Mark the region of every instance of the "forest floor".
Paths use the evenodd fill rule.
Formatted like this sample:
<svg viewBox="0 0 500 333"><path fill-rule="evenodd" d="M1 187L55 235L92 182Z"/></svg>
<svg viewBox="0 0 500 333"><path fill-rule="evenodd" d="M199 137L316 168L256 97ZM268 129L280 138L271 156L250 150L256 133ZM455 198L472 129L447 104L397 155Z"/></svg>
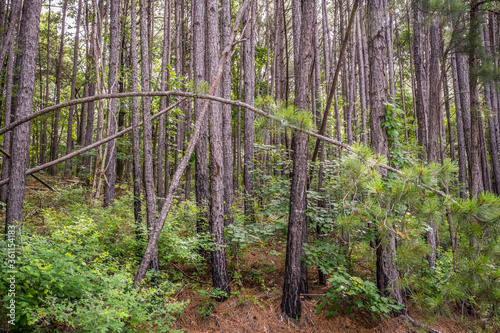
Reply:
<svg viewBox="0 0 500 333"><path fill-rule="evenodd" d="M314 310L321 301L321 294L325 293L327 287L319 285L317 279L317 270L309 269L309 294L314 295L307 299L303 299L302 316L300 323L284 318L280 310L281 294L284 272L284 257L280 255L269 255L272 250L278 253L284 252L283 245L269 245L248 252L245 256L245 264L240 266L240 273L242 277L238 280L238 290L232 295L230 299L222 303L211 303L216 307L211 309L210 313L206 313L207 299L200 296L198 292L188 284L181 289L176 298L183 301L189 300L189 304L178 321L176 328L188 332L196 333L207 332L305 332L309 333L344 332L371 332L386 333L425 332L426 330L412 325L402 317L395 317L382 320L374 318L365 310L349 313L341 313L335 317L325 316L324 311L318 314ZM431 323L426 323L425 318L415 309L410 306L409 311L412 318L433 328L443 333L475 332L474 328L466 327L458 319L446 318L439 318ZM208 283L210 278L208 274L202 282ZM190 273L183 270L184 276ZM229 266L233 265L230 260Z"/></svg>
<svg viewBox="0 0 500 333"><path fill-rule="evenodd" d="M177 293L173 295L176 301L185 301L189 303L177 321L174 328L186 332L312 332L377 332L381 333L426 332L426 329L412 325L403 317L394 317L386 319L373 318L369 312L363 309L348 314L341 309L336 317L326 316L324 312L316 313L316 308L328 288L319 284L317 278L317 269L313 267L309 268L309 297L303 300L301 321L297 322L284 318L280 311L281 293L283 282L285 259L285 249L283 241L276 240L254 247L239 256L238 263L234 257L228 257L228 265L230 272L238 272L238 277L233 276L231 284L232 294L228 300L218 304L200 290L211 288L210 269L199 270L194 266L168 265L166 271L171 272L176 271L183 281ZM427 321L428 316L410 303L408 307L410 316L417 321L443 333L453 333L482 331L471 319L467 324L458 312L452 318L433 315L431 321ZM38 198L41 192L51 193L29 178L26 194L28 201L31 194ZM40 207L25 213L27 223L34 223L39 230L43 230L43 225L36 222L43 205L40 201ZM124 195L128 191L119 190L116 195ZM0 209L0 218L4 218L5 211ZM67 188L73 186L66 183ZM63 210L64 206L57 208ZM51 181L51 185L57 182Z"/></svg>

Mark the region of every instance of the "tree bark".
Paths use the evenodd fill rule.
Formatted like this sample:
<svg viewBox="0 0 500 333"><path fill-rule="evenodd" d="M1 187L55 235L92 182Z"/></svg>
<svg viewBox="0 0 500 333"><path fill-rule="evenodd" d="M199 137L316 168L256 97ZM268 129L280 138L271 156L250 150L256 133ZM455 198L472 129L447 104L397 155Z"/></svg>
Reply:
<svg viewBox="0 0 500 333"><path fill-rule="evenodd" d="M498 154L499 145L498 138L496 131L498 126L498 121L497 104L498 102L495 90L496 90L495 84L491 83L487 83L485 86L485 98L487 107L490 111L488 117L488 126L490 154L494 179L494 183L492 188L494 193L500 194L500 166ZM490 17L490 22L483 27L484 32L483 37L485 48L488 55L491 55L493 51L490 42L494 40L490 34L490 29L492 26L492 17Z"/></svg>
<svg viewBox="0 0 500 333"><path fill-rule="evenodd" d="M250 105L254 105L255 83L255 4L252 4L252 10L244 16L242 24L247 26L244 33L243 53L244 87L244 102ZM245 193L244 203L245 215L252 221L254 221L254 209L253 192L254 186L253 182L254 156L254 117L253 113L249 111L245 111L244 116L244 166L243 170L244 188L244 195Z"/></svg>
<svg viewBox="0 0 500 333"><path fill-rule="evenodd" d="M140 227L142 223L141 210L141 158L139 125L139 114L138 97L132 97L131 111L132 119L132 130L133 170L133 174L134 216L136 228L135 230L137 239L141 239L141 229ZM131 75L132 91L138 91L138 75L137 70L138 66L137 49L137 33L136 0L133 0L131 7L131 43L130 47L131 61Z"/></svg>
<svg viewBox="0 0 500 333"><path fill-rule="evenodd" d="M199 117L195 123L192 138L186 150L186 152L173 177L166 200L159 217L157 225L150 239L134 281L134 285L138 285L144 277L148 266L153 256L156 245L173 201L174 193L180 182L182 175L193 152L200 135L200 131L203 124L208 106L208 100L206 100L200 110ZM225 62L231 51L231 47L227 47L223 51L219 62L215 79L209 91L209 95L213 95L220 81ZM231 44L234 39L243 15L246 11L249 5L250 1L247 0L242 4L234 22L230 40Z"/></svg>
<svg viewBox="0 0 500 333"><path fill-rule="evenodd" d="M151 112L151 97L142 97L143 115L143 123L144 121L143 132L144 172L144 184L146 196L146 204L147 226L150 238L155 227L156 221L156 203L154 187L152 139ZM149 69L148 31L148 24L147 5L146 0L140 0L140 32L141 64L141 83L142 91L149 91L150 76ZM151 264L151 268L155 270L159 270L157 247L155 247Z"/></svg>
<svg viewBox="0 0 500 333"><path fill-rule="evenodd" d="M415 72L415 112L417 119L418 126L417 133L418 145L423 148L423 154L420 154L422 158L426 155L426 151L428 147L428 135L427 131L428 125L428 107L426 102L427 86L427 73L424 58L423 36L422 28L423 24L422 19L422 8L423 4L419 1L413 0L414 9L413 10L413 52Z"/></svg>
<svg viewBox="0 0 500 333"><path fill-rule="evenodd" d="M440 50L440 32L439 34L440 24L436 18L430 29L430 46L431 50L430 59L430 71L429 90L430 91L428 109L429 114L428 121L428 146L426 150L428 154L428 161L438 163L440 151L439 146L440 131L441 107L441 85ZM436 255L438 236L438 228L435 221L430 221L432 232L427 231L427 240L431 253L428 258L430 268L434 268L436 264Z"/></svg>
<svg viewBox="0 0 500 333"><path fill-rule="evenodd" d="M389 156L389 140L387 132L385 128L382 124L385 118L387 97L387 89L385 69L385 64L387 60L385 46L385 30L384 28L386 7L383 0L367 0L367 11L366 28L368 39L369 66L370 114L371 145L375 152L388 158ZM396 236L389 225L386 237L378 234L376 255L377 257L377 285L382 296L386 297L391 296L395 299L397 303L404 305L405 301L403 293L399 285L399 274L396 264Z"/></svg>
<svg viewBox="0 0 500 333"><path fill-rule="evenodd" d="M76 21L76 29L74 42L73 61L71 92L70 98L71 100L75 99L76 95L76 83L78 67L79 36L80 32L81 10L82 0L78 0L78 5ZM75 110L75 106L70 106L68 116L68 123L66 141L66 154L72 153L71 152L73 144L73 119ZM69 177L71 168L71 160L67 160L65 164L64 173L64 177Z"/></svg>
<svg viewBox="0 0 500 333"><path fill-rule="evenodd" d="M33 98L33 93L35 84L36 62L39 38L38 40L41 9L41 0L25 0L23 7L22 16L20 23L20 30L18 36L18 47L21 53L16 56L20 58L19 86L16 101L15 119L21 119L27 116L32 112ZM11 228L15 228L18 240L20 240L22 229L24 198L24 191L26 178L25 173L29 163L30 137L30 121L15 128L12 133L11 159L10 179L8 189L5 235Z"/></svg>
<svg viewBox="0 0 500 333"><path fill-rule="evenodd" d="M4 125L7 126L11 123L11 112L13 93L14 60L15 59L14 48L14 43L10 44L10 49L7 55L7 69L6 86L5 109L5 120ZM9 177L10 170L10 166L11 160L5 155L3 155L2 160L2 167L1 180L5 179ZM11 132L7 132L4 136L4 140L3 144L4 150L11 152ZM0 187L0 201L7 203L7 186L2 186L4 187Z"/></svg>
<svg viewBox="0 0 500 333"><path fill-rule="evenodd" d="M196 144L195 153L195 180L196 200L200 215L197 221L197 230L199 234L205 231L209 216L208 207L209 200L208 181L207 145L208 135L208 117L205 116L201 127L200 136ZM194 0L192 8L194 12L193 17L193 53L194 61L193 65L194 71L194 81L195 87L205 81L205 62L204 58L205 42L205 35L204 31L205 25L205 0ZM194 111L195 121L199 120L200 115L203 105L203 100L195 99L194 104Z"/></svg>
<svg viewBox="0 0 500 333"><path fill-rule="evenodd" d="M361 132L361 140L364 145L368 145L368 136L366 132L366 119L367 100L365 82L367 81L366 78L364 59L364 53L367 51L364 49L363 40L361 34L361 28L360 23L361 19L359 15L358 15L356 23L357 41L358 68L359 82L360 105L361 109L361 119L362 123Z"/></svg>
<svg viewBox="0 0 500 333"><path fill-rule="evenodd" d="M183 73L183 66L184 58L182 44L183 22L184 4L184 0L175 0L175 23L176 27L175 54L175 68L177 77L182 77ZM185 111L185 105L181 103L181 112L178 118L176 138L176 150L174 156L174 166L177 166L179 157L183 152L184 148L184 141L186 122Z"/></svg>
<svg viewBox="0 0 500 333"><path fill-rule="evenodd" d="M109 66L108 89L110 94L116 93L118 90L118 70L119 54L120 0L110 0L110 49ZM116 140L111 140L107 146L107 154L105 160L105 173L104 196L103 206L106 207L113 203L115 195L116 169ZM110 101L107 117L108 127L107 135L110 136L115 134L117 130L117 119L116 115L117 107L117 99L112 98Z"/></svg>
<svg viewBox="0 0 500 333"><path fill-rule="evenodd" d="M456 118L457 131L458 153L458 162L459 170L458 179L460 191L460 196L464 200L467 196L467 167L466 163L467 157L466 158L465 139L464 128L462 112L462 103L461 101L462 95L460 92L460 87L458 78L457 63L457 56L454 52L451 57L453 83Z"/></svg>
<svg viewBox="0 0 500 333"><path fill-rule="evenodd" d="M165 183L163 179L164 177L164 159L168 159L168 155L165 154L166 148L167 134L165 128L166 123L164 122L169 119L168 114L160 117L159 121L159 125L157 159L157 169L156 173L157 184L158 211L160 211L163 204L164 197L166 188L164 188ZM166 91L169 85L169 81L170 73L166 73L167 66L170 64L170 0L164 2L163 42L162 57L161 74L160 91ZM165 96L160 98L160 110L162 110L166 107L168 102Z"/></svg>
<svg viewBox="0 0 500 333"><path fill-rule="evenodd" d="M481 172L481 151L480 122L482 121L479 100L478 78L477 69L479 63L477 54L480 42L480 28L478 14L478 0L471 0L471 10L469 14L469 22L470 26L469 37L469 52L468 56L469 72L470 109L471 125L470 165L470 198L475 198L483 189L481 182L482 175Z"/></svg>
<svg viewBox="0 0 500 333"><path fill-rule="evenodd" d="M59 53L56 71L56 104L60 104L60 99L62 75L62 65L64 51L65 27L67 4L68 0L64 0L62 10L61 31L61 35L59 49ZM52 127L53 132L51 146L51 160L57 159L58 155L59 138L58 134L59 128L59 122L60 114L58 110L54 114L54 119ZM50 169L51 176L56 176L56 171L55 167Z"/></svg>
<svg viewBox="0 0 500 333"><path fill-rule="evenodd" d="M287 318L300 319L301 312L300 292L307 289L307 280L304 281L304 274L307 279L301 258L303 254L303 245L307 239L307 231L305 209L306 211L308 136L302 133L294 133L293 146L293 168L290 203L287 243L284 284L281 305L281 309ZM301 7L296 6L296 2L293 2L292 12L294 24L294 45L298 45L293 52L300 52L294 57L299 60L295 65L295 108L308 111L310 106L308 98L310 83L309 77L314 59L313 41L314 15L317 3L313 0L304 0ZM298 23L301 27L295 27ZM300 31L300 35L295 34Z"/></svg>
<svg viewBox="0 0 500 333"><path fill-rule="evenodd" d="M234 200L233 177L232 139L232 125L231 106L227 104L221 104L222 112L223 124L222 128L223 134L223 141L224 178L224 224L227 225L232 224L234 219L231 212L231 208ZM222 0L221 5L221 51L229 45L231 30L231 4L230 0ZM229 57L224 67L221 82L221 97L227 99L231 99L231 60Z"/></svg>
<svg viewBox="0 0 500 333"><path fill-rule="evenodd" d="M469 77L467 68L467 64L465 55L457 53L456 56L456 64L458 83L461 107L460 108L462 117L463 131L465 146L465 150L467 158L468 178L468 183L469 193L471 190L471 130L470 96Z"/></svg>
<svg viewBox="0 0 500 333"><path fill-rule="evenodd" d="M209 142L210 152L210 230L214 243L214 247L211 251L211 267L213 287L227 294L216 297L218 301L225 301L231 294L227 269L224 241L224 172L225 174L223 131L223 114L220 103L216 102L212 102L209 111L209 128L210 138ZM218 0L207 0L207 11L206 16L208 28L207 35L207 63L210 82L215 82L217 78L217 67L219 50L218 43L219 39ZM217 95L221 92L216 87L215 94Z"/></svg>

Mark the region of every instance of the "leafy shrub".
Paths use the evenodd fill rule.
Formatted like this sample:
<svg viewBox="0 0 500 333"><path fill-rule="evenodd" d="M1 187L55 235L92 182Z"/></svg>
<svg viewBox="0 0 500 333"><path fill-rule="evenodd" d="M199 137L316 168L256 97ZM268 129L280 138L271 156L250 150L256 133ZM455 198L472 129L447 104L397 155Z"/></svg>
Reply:
<svg viewBox="0 0 500 333"><path fill-rule="evenodd" d="M59 328L93 332L150 331L171 331L171 326L175 318L185 307L184 303L172 301L169 296L177 289L175 285L168 281L156 278L154 284L149 284L147 278L138 290L132 284L137 262L137 251L144 246L143 242L137 242L135 238L135 228L131 211L130 198L126 197L105 210L86 206L76 200L64 211L68 214L60 214L51 209L44 210L42 214L45 224L42 234L32 231L25 227L22 242L19 246L16 261L16 329L20 332L32 331L51 332ZM0 265L0 284L1 306L6 309L9 298L7 294L9 269L5 260ZM7 242L0 241L0 257L7 258Z"/></svg>

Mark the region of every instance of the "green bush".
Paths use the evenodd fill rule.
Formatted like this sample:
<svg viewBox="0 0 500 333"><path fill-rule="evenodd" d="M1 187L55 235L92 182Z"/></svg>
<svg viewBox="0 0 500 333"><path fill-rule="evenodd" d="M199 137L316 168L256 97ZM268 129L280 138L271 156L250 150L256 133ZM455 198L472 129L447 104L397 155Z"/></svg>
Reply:
<svg viewBox="0 0 500 333"><path fill-rule="evenodd" d="M175 318L185 307L184 303L172 301L170 295L179 288L172 283L157 277L153 283L148 283L149 279L145 279L145 283L138 288L132 286L137 263L137 251L143 248L144 244L135 240L135 226L130 212L132 205L126 205L130 198L118 201L110 209L94 208L75 202L64 211L68 214L59 214L51 209L46 209L43 213L45 225L43 234L32 231L25 227L22 241L16 254L16 324L14 328L19 332L34 331L47 332L70 329L89 332L158 331L170 332ZM3 297L1 305L5 310L10 299L7 292L9 287L7 279L10 275L6 260L0 263L0 293ZM0 241L0 257L7 258L7 241Z"/></svg>

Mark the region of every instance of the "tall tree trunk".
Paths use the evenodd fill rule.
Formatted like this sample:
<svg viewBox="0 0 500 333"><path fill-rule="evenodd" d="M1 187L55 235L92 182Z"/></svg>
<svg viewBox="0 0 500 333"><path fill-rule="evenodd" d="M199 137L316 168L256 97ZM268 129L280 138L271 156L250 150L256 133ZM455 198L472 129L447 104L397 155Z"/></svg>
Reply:
<svg viewBox="0 0 500 333"><path fill-rule="evenodd" d="M290 203L288 231L283 294L280 308L287 317L297 319L301 316L300 292L304 292L306 281L304 281L304 265L302 264L303 246L307 237L306 214L305 216L306 204L308 145L308 135L296 132L293 138L293 168ZM295 107L302 110L309 110L310 106L308 96L310 82L309 78L314 60L313 39L313 33L316 4L314 0L304 0L301 7L297 7L297 2L293 2L292 13L294 23L294 45L298 45L293 52L300 52L294 57L298 60L295 64ZM295 27L298 23L301 27ZM300 35L295 34L300 31Z"/></svg>
<svg viewBox="0 0 500 333"><path fill-rule="evenodd" d="M175 65L177 78L183 76L183 65L184 61L182 44L183 24L184 2L183 0L175 0L175 13L176 35L176 51L175 56L176 61ZM179 156L183 153L184 147L185 125L186 127L185 114L185 106L183 102L180 106L181 112L178 118L176 138L176 149L174 157L174 168L178 165Z"/></svg>
<svg viewBox="0 0 500 333"><path fill-rule="evenodd" d="M89 39L89 52L87 55L87 73L89 73L88 96L95 96L96 82L97 79L96 74L97 70L96 60L98 51L95 46L95 39L100 35L101 31L100 27L94 19L92 23L92 33ZM85 137L84 146L90 145L92 143L94 135L95 102L93 101L87 104L87 122L85 130ZM90 169L92 160L91 156L86 156L83 163L88 174L90 174ZM98 7L94 9L96 13L99 11Z"/></svg>
<svg viewBox="0 0 500 333"><path fill-rule="evenodd" d="M142 222L141 213L141 157L139 125L139 114L138 97L132 97L131 111L133 131L132 138L133 160L133 174L134 216L136 228L136 238L141 239L141 226ZM137 4L136 0L132 0L131 7L131 42L130 46L131 62L131 75L132 91L138 91L138 75L137 71L138 67L137 48L137 23L136 10Z"/></svg>
<svg viewBox="0 0 500 333"><path fill-rule="evenodd" d="M164 158L168 160L168 155L165 154L166 139L165 124L166 126L165 120L168 119L168 114L164 115L161 115L159 121L159 126L157 158L157 173L156 171L157 185L158 210L161 211L166 189L164 187L165 183L163 179L164 175ZM160 86L160 90L163 91L167 90L170 73L166 74L166 69L170 62L170 0L166 0L164 4L163 46L162 53L161 79ZM167 104L167 97L162 96L160 100L160 110L166 109Z"/></svg>
<svg viewBox="0 0 500 333"><path fill-rule="evenodd" d="M469 76L470 106L471 126L470 165L470 197L475 198L483 189L481 182L482 178L481 169L481 150L480 122L482 121L479 100L478 78L477 69L479 63L477 54L480 44L480 28L478 14L478 0L471 0L471 10L469 14L469 22L470 26L469 37L469 48L468 52Z"/></svg>
<svg viewBox="0 0 500 333"><path fill-rule="evenodd" d="M254 105L255 81L255 5L252 5L252 10L245 15L242 24L243 26L247 25L244 34L243 53L244 87L244 102L250 105ZM243 172L244 186L244 191L245 195L244 202L245 215L253 221L254 219L253 183L254 153L254 114L250 111L245 109L244 118L244 168Z"/></svg>
<svg viewBox="0 0 500 333"><path fill-rule="evenodd" d="M223 130L224 171L224 224L227 225L232 224L234 219L231 212L231 208L234 200L233 177L232 139L232 126L231 105L227 104L223 104L221 107L223 121L222 132ZM221 51L228 45L231 32L231 4L230 0L222 0L221 5ZM224 67L221 83L221 97L227 99L231 99L231 60L229 57Z"/></svg>
<svg viewBox="0 0 500 333"><path fill-rule="evenodd" d="M49 90L50 56L50 32L47 35L47 42L45 50L46 52L46 67L45 88L45 99L44 104L46 108L49 103ZM47 116L42 119L42 130L40 140L40 164L44 164L45 162L47 146ZM51 12L52 14L51 0L49 0L48 3L47 26L47 31L51 31ZM42 73L39 74L42 75Z"/></svg>
<svg viewBox="0 0 500 333"><path fill-rule="evenodd" d="M206 115L201 128L199 139L196 144L195 151L195 178L196 200L200 215L197 221L197 230L200 234L205 231L209 216L208 207L209 200L208 181L207 147L208 133L208 118ZM197 86L205 80L205 62L204 58L205 50L205 0L194 0L192 8L194 12L193 30L194 84ZM195 99L194 104L194 111L195 121L198 121L203 105L203 100Z"/></svg>
<svg viewBox="0 0 500 333"><path fill-rule="evenodd" d="M4 126L10 125L11 121L11 112L13 93L14 59L15 61L14 47L14 43L10 44L10 49L7 55L7 69L6 86L5 109L5 119ZM2 164L1 181L9 177L10 164L11 162L9 158L5 155L3 155L2 160ZM4 150L10 152L11 150L11 132L4 133L4 139L3 146ZM7 203L7 193L8 185L0 186L0 201Z"/></svg>
<svg viewBox="0 0 500 333"><path fill-rule="evenodd" d="M446 63L447 63L446 55L443 55L443 80L442 82L445 101L445 108L447 120L448 128L448 140L450 148L450 157L452 161L456 161L455 143L451 119L450 106L450 96L448 84L448 72Z"/></svg>
<svg viewBox="0 0 500 333"><path fill-rule="evenodd" d="M383 0L367 0L367 11L366 26L368 41L369 64L370 116L371 144L373 149L379 154L383 156L389 157L389 140L386 128L381 124L385 120L387 96L387 89L385 69L385 64L387 60L385 47L386 43L385 38L385 13L387 9ZM396 236L389 224L386 237L378 236L377 257L377 285L381 294L386 297L391 296L400 304L405 304L403 292L399 284L399 274L396 264Z"/></svg>
<svg viewBox="0 0 500 333"><path fill-rule="evenodd" d="M110 5L110 49L109 66L108 89L110 94L116 93L118 90L118 70L119 54L120 0L111 0ZM106 207L110 205L114 201L115 193L116 171L116 140L112 140L107 145L107 154L105 160L105 170L104 199L103 206ZM110 136L115 134L117 130L117 119L116 115L117 107L117 99L114 98L110 99L109 108L107 116L108 127L107 136Z"/></svg>
<svg viewBox="0 0 500 333"><path fill-rule="evenodd" d="M284 48L284 30L283 23L284 25L283 12L283 0L275 0L275 42L274 59L273 63L275 68L275 98L277 101L281 101L285 99L285 79Z"/></svg>
<svg viewBox="0 0 500 333"><path fill-rule="evenodd" d="M423 34L422 29L423 23L422 16L422 8L423 4L419 1L413 0L413 15L414 19L413 24L413 52L415 71L415 111L418 125L417 136L419 146L423 148L423 154L422 159L426 155L426 151L428 147L428 135L427 131L428 125L428 107L426 103L427 85L427 73L424 56L425 43L423 43Z"/></svg>
<svg viewBox="0 0 500 333"><path fill-rule="evenodd" d="M68 0L64 0L62 9L61 32L61 36L60 40L58 61L56 71L56 104L60 103L61 86L62 76L62 65L64 51L65 27L67 4ZM60 113L58 109L54 113L54 119L52 127L53 132L51 146L51 160L54 160L58 158L58 154L59 138L58 134L59 128L59 123ZM56 174L56 170L55 166L50 168L50 174L55 177Z"/></svg>
<svg viewBox="0 0 500 333"><path fill-rule="evenodd" d="M457 130L458 154L458 161L459 171L458 178L460 193L460 195L464 200L467 196L467 173L465 139L463 119L462 112L462 104L461 99L462 95L460 91L460 87L458 78L457 63L457 57L454 52L451 57L453 83L456 118Z"/></svg>
<svg viewBox="0 0 500 333"><path fill-rule="evenodd" d="M427 150L429 162L438 163L440 151L439 146L440 131L441 107L441 82L440 53L440 23L436 18L430 29L430 46L431 50L430 59L430 73L429 88L430 96L429 94L428 119L428 145ZM438 236L438 228L435 221L430 221L432 232L427 231L427 241L431 250L431 253L428 258L430 268L434 268L436 264L436 255Z"/></svg>
<svg viewBox="0 0 500 333"><path fill-rule="evenodd" d="M490 153L493 172L494 180L493 192L500 195L500 166L498 154L499 145L497 133L496 133L498 126L498 114L497 112L498 102L496 94L496 89L495 85L491 83L492 84L485 84L485 96L486 104L489 110L488 121L488 125ZM484 32L484 42L487 54L492 54L491 41L495 42L490 33L493 24L491 16L490 18L490 22L484 26L483 30Z"/></svg>
<svg viewBox="0 0 500 333"><path fill-rule="evenodd" d="M144 168L144 178L146 198L146 208L148 232L151 233L154 229L156 222L156 203L154 187L152 139L151 112L151 97L142 97L143 115L143 136ZM140 32L141 64L141 83L142 91L149 91L150 76L149 69L148 30L147 23L148 23L147 6L146 0L140 0ZM154 270L159 270L157 247L155 248L151 265Z"/></svg>
<svg viewBox="0 0 500 333"><path fill-rule="evenodd" d="M210 150L210 192L211 196L210 207L210 229L214 243L214 247L211 252L211 267L213 287L227 294L216 297L220 301L227 299L231 293L229 284L224 243L224 172L225 174L223 131L223 116L220 103L216 102L211 102L209 118L210 122L209 128L210 136L209 144ZM217 69L219 49L218 44L219 39L218 0L207 0L206 17L208 25L207 38L207 63L210 82L215 82L217 77ZM216 96L220 93L219 89L216 89Z"/></svg>
<svg viewBox="0 0 500 333"><path fill-rule="evenodd" d="M468 183L469 193L471 190L471 157L472 159L471 150L471 130L470 95L469 78L466 59L465 55L461 54L456 54L456 64L458 83L461 107L460 108L462 117L463 131L465 145L465 149L467 158L468 176Z"/></svg>
<svg viewBox="0 0 500 333"><path fill-rule="evenodd" d="M405 142L408 142L409 134L407 128L407 122L406 105L404 85L403 67L401 49L399 35L399 30L398 28L397 21L395 21L395 34L397 46L398 60L399 75L400 83L401 105L403 113L403 118L405 133Z"/></svg>
<svg viewBox="0 0 500 333"><path fill-rule="evenodd" d="M74 42L73 59L72 79L70 100L75 99L76 95L76 82L78 67L79 36L80 32L81 10L82 0L78 0L78 5L76 21L76 29ZM69 107L68 119L68 123L66 141L66 154L70 154L72 149L73 143L73 119L75 110L75 106L73 105ZM65 164L64 175L65 177L69 177L71 168L71 161L72 160L68 159Z"/></svg>
<svg viewBox="0 0 500 333"><path fill-rule="evenodd" d="M366 131L366 106L367 102L366 89L365 87L366 77L364 59L364 54L366 51L364 48L363 42L361 34L361 28L360 23L361 19L358 14L356 22L356 27L358 64L359 82L360 105L361 107L361 118L362 124L361 133L361 140L365 146L368 142L368 137Z"/></svg>
<svg viewBox="0 0 500 333"><path fill-rule="evenodd" d="M25 0L23 7L22 16L20 23L20 28L17 40L19 52L17 56L20 60L19 85L16 99L15 120L27 117L32 111L34 85L35 87L36 62L39 38L38 40L41 9L41 0ZM6 223L5 234L7 235L9 230L16 229L17 239L20 240L23 217L24 195L25 184L26 178L25 173L29 163L30 137L30 122L27 122L13 129L12 133L11 158L11 166L9 178L6 217Z"/></svg>

